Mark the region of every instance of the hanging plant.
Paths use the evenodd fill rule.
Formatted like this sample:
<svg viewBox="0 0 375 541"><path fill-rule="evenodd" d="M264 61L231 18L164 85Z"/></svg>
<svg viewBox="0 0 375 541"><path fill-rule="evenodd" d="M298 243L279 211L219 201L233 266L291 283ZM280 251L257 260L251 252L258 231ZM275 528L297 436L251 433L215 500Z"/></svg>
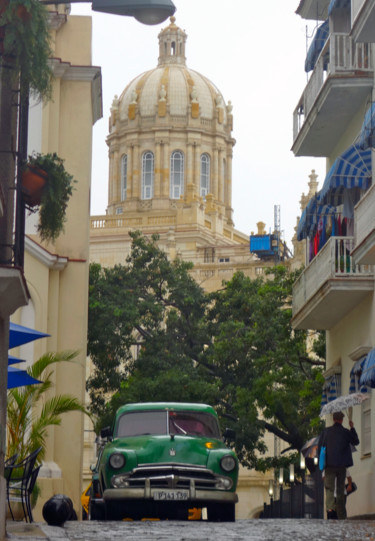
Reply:
<svg viewBox="0 0 375 541"><path fill-rule="evenodd" d="M64 161L55 153L42 154L36 153L29 157L27 165L24 171L23 177L27 175L30 169L38 169L46 174L45 184L41 191L40 197L39 211L39 221L37 230L43 240L48 241L55 241L59 235L64 231L64 224L66 221L66 210L76 182L72 175L65 170ZM26 202L28 202L27 198L29 194L26 194Z"/></svg>
<svg viewBox="0 0 375 541"><path fill-rule="evenodd" d="M43 99L51 99L53 73L48 61L52 54L50 43L50 37L48 25L48 9L37 0L9 0L4 2L3 7L0 11L0 41L1 45L0 54L0 62L14 69L14 77L20 76L21 87L32 92Z"/></svg>

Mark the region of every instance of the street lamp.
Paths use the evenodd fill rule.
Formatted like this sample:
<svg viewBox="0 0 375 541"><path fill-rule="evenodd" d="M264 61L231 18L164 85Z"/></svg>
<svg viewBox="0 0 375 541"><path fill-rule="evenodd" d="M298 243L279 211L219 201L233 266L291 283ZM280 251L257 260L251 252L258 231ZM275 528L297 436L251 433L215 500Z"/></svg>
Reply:
<svg viewBox="0 0 375 541"><path fill-rule="evenodd" d="M295 478L295 473L294 464L290 464L289 467L289 471L290 491L290 517L293 518L293 489Z"/></svg>
<svg viewBox="0 0 375 541"><path fill-rule="evenodd" d="M279 490L280 498L279 496L280 512L280 518L283 518L283 489L284 477L284 473L283 468L280 468L279 473L279 479L278 479L280 487L279 486Z"/></svg>
<svg viewBox="0 0 375 541"><path fill-rule="evenodd" d="M300 459L301 479L302 480L301 485L301 518L304 518L305 511L304 507L305 507L304 495L305 475L305 467L306 467L304 455L301 452Z"/></svg>
<svg viewBox="0 0 375 541"><path fill-rule="evenodd" d="M273 479L270 479L269 482L268 492L270 497L270 513L272 519L273 517L273 504L274 488L274 484Z"/></svg>
<svg viewBox="0 0 375 541"><path fill-rule="evenodd" d="M92 4L92 10L117 15L131 16L140 22L147 25L153 25L160 24L175 13L176 8L171 0L70 0L70 3L77 3L88 2ZM44 4L54 4L69 3L61 0L40 0Z"/></svg>

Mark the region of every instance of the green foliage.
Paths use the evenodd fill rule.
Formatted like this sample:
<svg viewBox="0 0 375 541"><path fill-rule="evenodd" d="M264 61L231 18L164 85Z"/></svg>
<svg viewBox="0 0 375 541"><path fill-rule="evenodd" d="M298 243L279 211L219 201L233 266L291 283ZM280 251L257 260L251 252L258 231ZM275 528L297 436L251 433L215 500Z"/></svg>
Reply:
<svg viewBox="0 0 375 541"><path fill-rule="evenodd" d="M65 170L64 161L55 153L44 154L36 153L28 157L28 164L39 168L46 172L48 176L45 186L43 190L42 199L39 211L39 222L37 228L42 240L51 241L55 241L59 235L64 229L64 224L66 221L66 210L74 189L74 185L77 181Z"/></svg>
<svg viewBox="0 0 375 541"><path fill-rule="evenodd" d="M298 451L309 437L317 433L320 426L319 414L324 360L307 354L307 332L293 330L291 326L291 303L292 285L298 275L282 267L273 267L271 276L252 280L239 272L217 292L206 294L189 275L190 265L179 261L171 263L156 244L157 237L147 240L138 232L132 234L132 249L126 265L107 270L93 264L90 269L89 316L89 334L88 349L96 368L88 383L94 413L98 416L98 427L110 424L116 409L124 403L140 401L188 401L209 403L215 406L223 428L230 427L236 431L236 451L243 465L263 470L292 459L293 455L267 459L266 434L270 432L288 444L288 450ZM106 392L112 393L112 399L105 403ZM137 360L133 360L133 348L137 348Z"/></svg>
<svg viewBox="0 0 375 541"><path fill-rule="evenodd" d="M20 74L21 87L27 94L29 88L37 95L45 99L50 99L52 86L52 71L49 65L49 59L52 54L50 44L50 38L48 26L48 12L45 6L37 0L10 0L4 2L6 8L0 11L0 27L4 27L3 55L2 62L13 68L15 77Z"/></svg>
<svg viewBox="0 0 375 541"><path fill-rule="evenodd" d="M44 447L38 457L38 462L42 461L45 455L45 449L48 427L61 425L61 416L66 412L79 411L88 414L84 406L75 397L68 395L59 395L46 398L46 394L53 386L52 378L53 372L51 365L62 362L71 362L76 356L78 352L63 352L59 353L47 353L34 363L27 371L34 378L40 380L42 384L29 385L8 390L7 415L7 455L11 456L17 452L19 461L39 447Z"/></svg>

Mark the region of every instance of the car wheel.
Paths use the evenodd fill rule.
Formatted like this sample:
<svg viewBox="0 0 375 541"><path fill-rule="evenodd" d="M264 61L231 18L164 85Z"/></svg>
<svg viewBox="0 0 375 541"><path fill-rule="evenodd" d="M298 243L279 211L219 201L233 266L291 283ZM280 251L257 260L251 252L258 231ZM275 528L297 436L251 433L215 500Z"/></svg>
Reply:
<svg viewBox="0 0 375 541"><path fill-rule="evenodd" d="M207 506L207 520L213 522L235 522L235 504L229 503L225 503L223 504L212 504Z"/></svg>

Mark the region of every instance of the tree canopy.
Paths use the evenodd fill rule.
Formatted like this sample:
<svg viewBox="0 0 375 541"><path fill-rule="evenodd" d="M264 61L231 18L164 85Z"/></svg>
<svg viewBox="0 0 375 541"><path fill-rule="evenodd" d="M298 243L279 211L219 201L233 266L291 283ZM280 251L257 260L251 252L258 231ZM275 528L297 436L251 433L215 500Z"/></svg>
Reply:
<svg viewBox="0 0 375 541"><path fill-rule="evenodd" d="M267 432L273 433L286 443L291 450L300 450L303 444L317 429L324 360L307 352L306 331L293 331L291 325L291 303L292 285L298 275L282 266L271 267L268 274L252 280L239 271L218 292L206 293L189 274L192 264L178 260L171 262L157 244L157 236L148 239L133 231L131 252L124 266L105 268L93 263L90 269L88 350L94 365L94 371L88 382L92 410L99 418L99 426L110 423L118 406L135 401L186 401L210 403L216 407L223 427L228 426L236 431L236 451L243 465L264 470L276 464L274 458L265 458Z"/></svg>

